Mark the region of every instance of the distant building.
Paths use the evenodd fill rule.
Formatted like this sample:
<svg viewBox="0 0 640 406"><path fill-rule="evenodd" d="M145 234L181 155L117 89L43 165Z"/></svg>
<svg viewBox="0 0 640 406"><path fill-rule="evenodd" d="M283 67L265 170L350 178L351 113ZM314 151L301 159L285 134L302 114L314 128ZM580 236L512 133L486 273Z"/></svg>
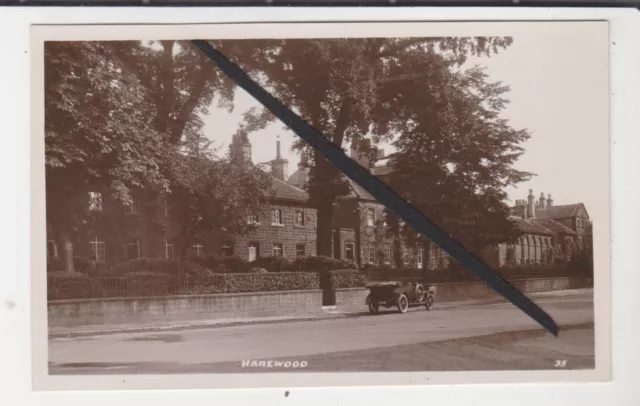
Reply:
<svg viewBox="0 0 640 406"><path fill-rule="evenodd" d="M568 261L574 253L592 249L592 225L584 203L555 206L551 195L545 196L543 192L537 200L530 189L527 199L517 200L512 208L512 217L517 223L522 235L515 244L503 244L485 249L485 259L493 266L522 266L534 264L542 265L554 263L558 260Z"/></svg>
<svg viewBox="0 0 640 406"><path fill-rule="evenodd" d="M551 195L541 195L537 200L530 189L529 197L523 200L517 200L512 208L512 218L516 223L522 234L516 244L502 244L485 248L483 252L483 259L493 266L525 266L533 264L550 264L558 259L569 260L573 252L592 248L591 221L583 203L555 206ZM339 197L336 202L333 221L333 257L352 259L360 265L393 263L393 242L382 233L384 206L379 203L364 189L348 179L350 191L346 196ZM419 268L425 267L429 269L449 267L450 257L433 243L427 257L421 248L409 247L402 243L402 261L407 265ZM376 154L375 159L371 159L369 154L362 154L352 148L351 157L373 174L384 180L393 170L392 164L381 154ZM298 170L289 177L288 182L300 188L304 188L308 178L308 170L300 166Z"/></svg>

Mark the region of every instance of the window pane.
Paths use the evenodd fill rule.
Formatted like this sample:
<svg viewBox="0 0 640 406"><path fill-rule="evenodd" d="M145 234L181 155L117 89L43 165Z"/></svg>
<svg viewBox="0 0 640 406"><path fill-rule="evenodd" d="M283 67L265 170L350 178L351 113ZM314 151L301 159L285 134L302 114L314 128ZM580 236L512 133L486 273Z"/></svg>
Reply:
<svg viewBox="0 0 640 406"><path fill-rule="evenodd" d="M367 225L370 226L374 226L375 222L375 210L370 208L367 211Z"/></svg>
<svg viewBox="0 0 640 406"><path fill-rule="evenodd" d="M371 263L375 263L376 261L375 243L369 243L369 262Z"/></svg>
<svg viewBox="0 0 640 406"><path fill-rule="evenodd" d="M89 192L89 210L94 211L101 211L103 207L102 206L102 194L98 192Z"/></svg>
<svg viewBox="0 0 640 406"><path fill-rule="evenodd" d="M125 212L127 213L134 214L138 214L139 212L139 202L138 198L134 197L133 196L131 204L129 203L125 204Z"/></svg>
<svg viewBox="0 0 640 406"><path fill-rule="evenodd" d="M230 257L234 255L234 242L232 241L225 241L223 244L222 248L222 252L225 257Z"/></svg>
<svg viewBox="0 0 640 406"><path fill-rule="evenodd" d="M346 243L345 248L345 259L353 261L354 259L354 244L352 243Z"/></svg>
<svg viewBox="0 0 640 406"><path fill-rule="evenodd" d="M277 224L282 224L282 214L280 209L273 209L272 212L272 223Z"/></svg>
<svg viewBox="0 0 640 406"><path fill-rule="evenodd" d="M174 259L175 255L174 248L174 240L172 239L168 239L170 240L165 240L165 255L167 259Z"/></svg>
<svg viewBox="0 0 640 406"><path fill-rule="evenodd" d="M196 257L203 257L204 255L204 247L200 242L199 240L196 240L193 245L193 252Z"/></svg>

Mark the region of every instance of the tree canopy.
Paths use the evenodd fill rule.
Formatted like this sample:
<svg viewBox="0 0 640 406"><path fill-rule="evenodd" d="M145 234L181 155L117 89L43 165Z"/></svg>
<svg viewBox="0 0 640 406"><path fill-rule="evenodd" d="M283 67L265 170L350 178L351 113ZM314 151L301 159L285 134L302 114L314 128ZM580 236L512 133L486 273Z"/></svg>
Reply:
<svg viewBox="0 0 640 406"><path fill-rule="evenodd" d="M499 83L490 83L486 73L477 67L462 72L443 70L435 74L439 77L420 86L406 86L399 90L406 103L397 105L395 118L389 123L392 132L399 134L393 143L396 151L390 158L394 170L387 178L389 186L410 202L426 216L476 254L488 245L511 241L519 235L516 225L509 217L509 209L505 203L507 197L505 189L528 179L532 174L517 170L512 166L523 152L521 144L530 137L528 131L515 129L499 116L508 101L504 97L509 88ZM410 239L416 233L405 228L404 233ZM386 100L396 98L396 94L388 94Z"/></svg>
<svg viewBox="0 0 640 406"><path fill-rule="evenodd" d="M244 209L236 193L247 193L251 206L262 201L256 197L263 192L260 173L243 171L211 158L189 159L196 145L199 153L207 152L202 140L202 119L216 96L220 105L230 108L235 86L224 77L218 76L211 63L206 62L200 52L186 43L166 41L148 43L137 41L114 42L47 42L45 49L45 146L47 205L47 221L63 246L62 254L67 270L73 271L73 237L79 227L97 216L88 208L89 192L107 192L109 196L99 197L103 203L113 203L114 207L132 202L132 190L139 189L160 193L188 191L202 193L208 198L224 195L230 202L222 207L229 211L218 215L215 221L228 221L231 229ZM199 217L207 220L214 201L205 206L200 200L185 200L185 207L201 210ZM223 188L231 180L244 183L235 189ZM104 204L105 211L113 206ZM204 173L210 178L202 179Z"/></svg>
<svg viewBox="0 0 640 406"><path fill-rule="evenodd" d="M490 113L498 113L504 100L488 96L489 91L500 92L500 86L487 83L478 70L464 75L454 73L469 55L490 55L509 46L513 39L496 37L459 38L376 38L358 39L270 40L248 41L233 45L243 50L240 56L227 55L242 65L247 64L256 78L264 84L278 99L291 108L340 148L350 144L374 157L376 153L376 144L382 141L390 141L400 133L408 131L420 136L411 126L427 127L430 142L445 142L432 120L437 120L440 126L454 127L468 125L456 114L479 114L480 110L473 110L473 104L492 103L476 121L488 120ZM348 192L347 184L342 174L317 151L311 149L301 141L294 146L306 152L309 175L308 191L318 206L318 254L330 255L333 208L334 199ZM473 91L472 87L486 94L475 97L458 98L458 102L470 104L462 111L453 105L443 108L449 102L443 97L451 93ZM253 129L262 128L274 118L267 113L249 115L247 120ZM508 122L492 121L484 127L485 133L495 131L508 131ZM441 134L464 144L465 131L450 130L450 135ZM253 55L253 59L249 64L242 55ZM464 148L464 154L474 154L473 148ZM447 202L458 199L465 199L460 195L454 195ZM485 174L493 175L497 172L486 169ZM399 148L408 142L405 135ZM413 118L403 127L401 122ZM524 139L522 134L515 134L516 138ZM500 148L496 140L491 146ZM416 174L421 181L428 179ZM483 142L477 136L474 142ZM492 137L485 135L486 141ZM467 204L460 200L458 204Z"/></svg>

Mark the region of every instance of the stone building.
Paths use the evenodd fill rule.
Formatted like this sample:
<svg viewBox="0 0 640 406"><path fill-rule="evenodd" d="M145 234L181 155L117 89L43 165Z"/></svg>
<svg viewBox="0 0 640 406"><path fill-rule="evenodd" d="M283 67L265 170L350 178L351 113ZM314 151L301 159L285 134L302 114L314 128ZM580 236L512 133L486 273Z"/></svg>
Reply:
<svg viewBox="0 0 640 406"><path fill-rule="evenodd" d="M385 233L384 206L376 201L374 197L363 188L349 179L345 179L348 183L349 191L346 195L338 197L334 205L332 248L334 258L346 259L354 261L360 266L371 264L380 265L394 265L394 241ZM449 260L445 253L435 245L431 246L430 254L425 256L422 248L408 247L401 243L400 250L400 255L404 265L420 269L424 267L427 259L426 266L431 269L438 267L444 268L448 266ZM384 161L383 156L379 154L376 160L371 160L367 155L360 153L355 149L351 149L350 154L354 160L377 176L382 177L390 172L386 166L375 164ZM303 190L308 180L308 170L301 165L288 179L289 183Z"/></svg>
<svg viewBox="0 0 640 406"><path fill-rule="evenodd" d="M515 244L503 244L485 249L485 260L493 266L511 266L550 265L560 260L568 261L574 253L592 249L592 225L586 209L583 203L555 206L551 195L545 196L543 192L537 200L534 195L531 189L526 199L517 200L512 208L512 217L517 223L522 235Z"/></svg>
<svg viewBox="0 0 640 406"><path fill-rule="evenodd" d="M206 232L199 235L186 247L179 235L180 223L171 220L170 209L163 198L153 198L142 191L134 194L132 204L122 206L121 202L109 200L109 191L97 191L89 193L87 203L91 214L74 238L74 256L86 258L96 263L108 267L125 260L140 258L159 258L178 259L185 248L187 257L199 257L213 255L236 256L248 260L266 256L279 256L290 258L316 254L317 211L310 203L306 192L286 182L287 161L281 158L279 139L276 145L276 157L271 163L272 186L273 192L267 205L246 220L259 226L251 234L240 236L229 235L219 231ZM246 135L240 133L235 135L230 147L230 157L235 163L251 164L251 145ZM48 255L52 260L60 257L59 243L54 230L48 227Z"/></svg>

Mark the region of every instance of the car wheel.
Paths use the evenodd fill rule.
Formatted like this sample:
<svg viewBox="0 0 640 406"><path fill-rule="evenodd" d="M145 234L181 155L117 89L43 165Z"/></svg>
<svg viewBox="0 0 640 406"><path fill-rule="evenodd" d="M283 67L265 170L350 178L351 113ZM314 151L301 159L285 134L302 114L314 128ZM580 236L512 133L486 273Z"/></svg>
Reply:
<svg viewBox="0 0 640 406"><path fill-rule="evenodd" d="M398 302L397 305L400 312L401 313L405 313L408 311L409 305L409 300L406 294L402 293L398 298Z"/></svg>
<svg viewBox="0 0 640 406"><path fill-rule="evenodd" d="M416 297L416 302L421 302L425 301L425 291L423 286L419 284L416 287L415 291Z"/></svg>
<svg viewBox="0 0 640 406"><path fill-rule="evenodd" d="M430 311L433 308L434 304L435 301L433 296L429 294L425 303L426 310Z"/></svg>

